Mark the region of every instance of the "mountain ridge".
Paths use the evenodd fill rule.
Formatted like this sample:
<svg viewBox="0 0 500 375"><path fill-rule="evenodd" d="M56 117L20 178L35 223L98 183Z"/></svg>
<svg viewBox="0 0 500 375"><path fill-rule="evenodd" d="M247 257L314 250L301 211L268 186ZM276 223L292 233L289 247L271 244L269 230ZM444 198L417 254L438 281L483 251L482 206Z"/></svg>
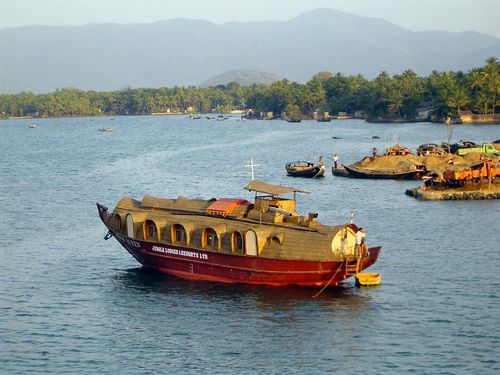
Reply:
<svg viewBox="0 0 500 375"><path fill-rule="evenodd" d="M231 82L235 82L242 86L250 86L254 84L261 84L268 85L276 81L281 80L285 78L278 75L271 73L267 72L263 72L252 70L243 70L230 70L212 77L207 80L200 85L201 87L205 87L221 85L226 85Z"/></svg>
<svg viewBox="0 0 500 375"><path fill-rule="evenodd" d="M13 93L23 91L46 92L65 87L73 87L85 90L107 91L128 87L150 87L199 85L222 72L241 70L268 72L299 82L305 82L321 70L348 75L361 74L370 80L384 70L393 75L411 69L422 76L432 71L465 70L482 65L487 58L500 56L500 40L492 36L471 31L458 33L443 31L411 31L383 19L359 16L330 9L316 9L299 15L289 21L231 22L218 25L209 21L180 18L149 23L127 24L106 23L75 26L28 26L0 29L0 93Z"/></svg>

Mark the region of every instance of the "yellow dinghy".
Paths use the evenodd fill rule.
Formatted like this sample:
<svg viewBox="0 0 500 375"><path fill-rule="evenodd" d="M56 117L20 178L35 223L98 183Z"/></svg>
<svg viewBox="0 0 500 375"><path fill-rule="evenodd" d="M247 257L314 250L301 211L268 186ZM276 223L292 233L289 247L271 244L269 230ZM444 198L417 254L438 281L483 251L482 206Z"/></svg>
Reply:
<svg viewBox="0 0 500 375"><path fill-rule="evenodd" d="M380 285L381 283L381 274L379 273L359 273L355 275L356 285L359 286L373 286Z"/></svg>

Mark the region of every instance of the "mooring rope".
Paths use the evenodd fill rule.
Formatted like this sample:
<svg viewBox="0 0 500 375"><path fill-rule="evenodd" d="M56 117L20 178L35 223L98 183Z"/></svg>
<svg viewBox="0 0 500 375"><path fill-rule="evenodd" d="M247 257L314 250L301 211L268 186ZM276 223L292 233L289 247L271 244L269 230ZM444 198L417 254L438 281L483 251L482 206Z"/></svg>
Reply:
<svg viewBox="0 0 500 375"><path fill-rule="evenodd" d="M323 288L317 293L312 297L315 298L323 292L333 280L338 272L339 271L346 260L344 260L339 266L337 270L335 272L331 279L329 280L327 284L325 284Z"/></svg>

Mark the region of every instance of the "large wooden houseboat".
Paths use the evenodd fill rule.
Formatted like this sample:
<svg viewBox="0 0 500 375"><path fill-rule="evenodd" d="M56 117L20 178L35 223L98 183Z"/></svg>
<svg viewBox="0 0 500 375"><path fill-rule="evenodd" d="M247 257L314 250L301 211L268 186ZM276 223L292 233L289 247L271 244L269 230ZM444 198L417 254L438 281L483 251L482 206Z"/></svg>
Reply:
<svg viewBox="0 0 500 375"><path fill-rule="evenodd" d="M380 246L368 248L365 244L356 245L356 234L360 229L353 223L329 226L318 223L317 214L302 216L296 212L296 193L308 193L300 189L268 184L254 179L244 188L256 194L254 203L244 199L225 198L204 200L183 198L169 199L144 196L142 200L135 200L129 197L122 198L111 213L104 205L97 204L99 215L108 230L105 240L114 237L142 266L187 279L271 285L277 286L286 285L317 286L334 285L370 266L376 261L381 250ZM293 194L293 199L282 196Z"/></svg>

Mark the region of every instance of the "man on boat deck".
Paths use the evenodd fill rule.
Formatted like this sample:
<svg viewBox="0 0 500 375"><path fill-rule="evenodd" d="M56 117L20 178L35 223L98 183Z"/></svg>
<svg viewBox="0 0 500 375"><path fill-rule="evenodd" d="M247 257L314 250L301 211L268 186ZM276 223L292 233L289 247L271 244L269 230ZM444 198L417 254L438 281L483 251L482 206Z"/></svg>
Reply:
<svg viewBox="0 0 500 375"><path fill-rule="evenodd" d="M338 158L337 154L335 154L332 159L333 159L334 166L333 164L334 171L335 170L337 170L338 164Z"/></svg>
<svg viewBox="0 0 500 375"><path fill-rule="evenodd" d="M356 243L356 248L357 252L356 255L364 255L365 251L365 238L366 234L363 228L359 228L355 235Z"/></svg>
<svg viewBox="0 0 500 375"><path fill-rule="evenodd" d="M319 166L322 166L324 163L324 158L325 157L321 156L319 158Z"/></svg>

